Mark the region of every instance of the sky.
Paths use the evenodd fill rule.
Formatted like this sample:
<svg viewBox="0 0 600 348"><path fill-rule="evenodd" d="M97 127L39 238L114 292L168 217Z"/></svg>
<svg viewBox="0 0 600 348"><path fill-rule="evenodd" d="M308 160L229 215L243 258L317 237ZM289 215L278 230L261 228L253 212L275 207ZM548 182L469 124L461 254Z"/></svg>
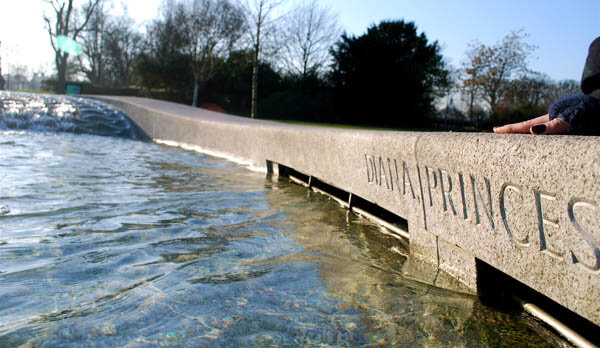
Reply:
<svg viewBox="0 0 600 348"><path fill-rule="evenodd" d="M338 15L340 25L346 33L357 36L363 34L369 26L384 20L401 19L414 22L430 41L438 41L447 62L457 68L464 59L469 44L475 40L487 45L494 45L511 32L522 29L530 35L526 41L537 46L528 64L532 70L543 73L555 80L570 79L580 80L589 44L600 35L600 0L435 0L317 0ZM53 53L43 21L44 10L51 14L49 5L41 0L0 0L0 52L3 73L7 73L9 64L24 64L35 70L42 68L52 71ZM115 0L115 12L122 8L120 3L126 4L129 15L135 19L141 27L157 16L161 0Z"/></svg>

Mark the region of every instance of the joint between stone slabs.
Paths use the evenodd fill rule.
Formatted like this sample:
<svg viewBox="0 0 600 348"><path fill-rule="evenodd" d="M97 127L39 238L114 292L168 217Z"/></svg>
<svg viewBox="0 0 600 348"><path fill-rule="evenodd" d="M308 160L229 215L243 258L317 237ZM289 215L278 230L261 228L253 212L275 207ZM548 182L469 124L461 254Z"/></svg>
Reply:
<svg viewBox="0 0 600 348"><path fill-rule="evenodd" d="M416 165L417 169L417 174L419 181L420 192L421 204L423 219L423 229L427 231L426 207L425 209L425 198L423 194L423 188L421 175L420 171L420 167L417 161Z"/></svg>
<svg viewBox="0 0 600 348"><path fill-rule="evenodd" d="M477 293L477 279L476 258L473 254L457 245L453 244L439 237L437 238L438 248L438 266L440 270L448 274L466 287L467 288L460 292Z"/></svg>
<svg viewBox="0 0 600 348"><path fill-rule="evenodd" d="M413 153L416 166L417 170L417 174L419 181L421 204L423 219L423 228L427 231L427 223L425 203L425 198L423 194L423 185L420 170L420 165L418 155L418 151L419 147L418 145L423 136L418 134L414 143Z"/></svg>

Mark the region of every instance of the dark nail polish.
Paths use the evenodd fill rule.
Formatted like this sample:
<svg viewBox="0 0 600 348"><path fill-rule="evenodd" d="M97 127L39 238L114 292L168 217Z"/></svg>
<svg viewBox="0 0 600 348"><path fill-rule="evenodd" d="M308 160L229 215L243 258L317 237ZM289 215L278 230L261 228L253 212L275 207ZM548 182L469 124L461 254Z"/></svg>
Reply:
<svg viewBox="0 0 600 348"><path fill-rule="evenodd" d="M531 129L534 134L543 134L545 131L547 127L546 125L542 124L540 125L536 125L534 127L533 125Z"/></svg>

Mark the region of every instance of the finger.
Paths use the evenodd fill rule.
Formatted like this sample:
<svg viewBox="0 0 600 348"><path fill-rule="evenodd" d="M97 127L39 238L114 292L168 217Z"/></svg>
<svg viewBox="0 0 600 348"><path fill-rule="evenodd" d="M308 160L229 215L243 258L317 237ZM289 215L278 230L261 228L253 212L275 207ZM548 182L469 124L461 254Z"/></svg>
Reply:
<svg viewBox="0 0 600 348"><path fill-rule="evenodd" d="M525 122L515 123L502 126L498 127L494 127L493 131L497 134L521 133L528 133L529 131L530 125L529 127L526 120Z"/></svg>
<svg viewBox="0 0 600 348"><path fill-rule="evenodd" d="M562 134L568 132L568 124L560 118L556 118L552 120L541 124L532 126L530 130L531 134L535 135L548 134Z"/></svg>
<svg viewBox="0 0 600 348"><path fill-rule="evenodd" d="M533 119L517 123L510 124L498 127L494 127L493 131L497 134L520 133L530 133L531 127L540 124L544 123L549 121L549 116L550 115L546 114Z"/></svg>

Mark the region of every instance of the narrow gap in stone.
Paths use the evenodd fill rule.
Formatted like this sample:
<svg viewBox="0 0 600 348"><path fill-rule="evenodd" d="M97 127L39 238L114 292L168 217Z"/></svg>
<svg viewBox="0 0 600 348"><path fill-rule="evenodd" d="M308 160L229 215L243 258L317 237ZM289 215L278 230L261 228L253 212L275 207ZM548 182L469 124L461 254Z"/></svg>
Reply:
<svg viewBox="0 0 600 348"><path fill-rule="evenodd" d="M349 198L350 193L349 193L334 186L328 184L314 177L312 177L311 184L311 186L315 187L345 202L347 202Z"/></svg>
<svg viewBox="0 0 600 348"><path fill-rule="evenodd" d="M307 185L305 186L308 186L310 178L310 176L297 171L292 168L284 166L285 165L278 164L280 176L287 177L293 177L301 181Z"/></svg>
<svg viewBox="0 0 600 348"><path fill-rule="evenodd" d="M389 223L397 226L404 231L408 231L408 221L405 219L375 204L366 200L359 196L353 194L352 199L352 205L365 211Z"/></svg>
<svg viewBox="0 0 600 348"><path fill-rule="evenodd" d="M391 225L391 229L398 229L404 231L408 231L408 221L405 219L387 210L356 195L338 188L318 179L318 178L301 173L292 168L277 163L279 170L279 176L288 177L294 181L304 186L308 186L309 181L311 186L333 197L337 200L343 202L348 202L352 194L352 207L357 208L368 213L381 220ZM400 234L400 238L407 238L407 232ZM348 208L348 203L344 205Z"/></svg>
<svg viewBox="0 0 600 348"><path fill-rule="evenodd" d="M516 311L520 310L520 306L514 301L513 296L516 296L541 308L596 345L600 345L600 337L598 334L598 326L549 298L488 264L476 258L477 285L478 293L480 299L483 304L496 308L504 310L512 310Z"/></svg>

